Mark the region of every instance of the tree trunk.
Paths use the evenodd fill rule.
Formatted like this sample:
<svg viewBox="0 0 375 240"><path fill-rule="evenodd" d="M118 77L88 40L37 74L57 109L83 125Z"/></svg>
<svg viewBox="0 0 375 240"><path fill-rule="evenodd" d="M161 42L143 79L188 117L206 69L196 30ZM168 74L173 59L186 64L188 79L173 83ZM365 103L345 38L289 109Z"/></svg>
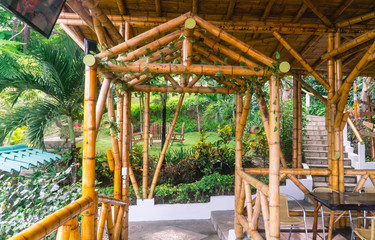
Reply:
<svg viewBox="0 0 375 240"><path fill-rule="evenodd" d="M367 97L371 92L372 89L371 84L373 79L371 78L373 77L365 77L367 78L363 78L362 87L361 97L361 101L367 101ZM359 104L359 112L365 112L367 108L367 105L363 104Z"/></svg>
<svg viewBox="0 0 375 240"><path fill-rule="evenodd" d="M197 96L196 99L196 104L197 120L197 124L198 132L201 132L200 124L200 120L199 105L199 96Z"/></svg>
<svg viewBox="0 0 375 240"><path fill-rule="evenodd" d="M67 115L68 125L70 142L71 144L71 152L72 160L71 158L72 172L72 183L75 183L77 179L77 158L76 141L74 131L73 122L72 117L69 115Z"/></svg>

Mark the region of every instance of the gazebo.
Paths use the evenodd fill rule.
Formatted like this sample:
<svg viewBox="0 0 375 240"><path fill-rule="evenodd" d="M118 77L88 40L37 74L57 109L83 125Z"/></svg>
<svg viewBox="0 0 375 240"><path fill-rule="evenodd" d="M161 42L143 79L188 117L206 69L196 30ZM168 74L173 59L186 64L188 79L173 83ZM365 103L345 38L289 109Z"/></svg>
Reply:
<svg viewBox="0 0 375 240"><path fill-rule="evenodd" d="M68 0L57 22L81 48L85 48L84 39L93 39L101 45L99 54L89 51L85 58L86 70L84 121L82 197L11 239L41 239L58 228L58 239L101 239L106 221L110 239L128 239L128 200L129 186L132 182L137 198L152 198L159 172L186 93L236 94L236 162L235 185L235 231L237 239L243 237L243 229L254 239L263 239L257 230L258 217L263 214L266 239L280 239L279 185L281 179L289 178L309 197L315 202L308 190L298 179L298 175L326 175L329 179L329 187L340 192L344 191L344 175L362 175L354 191L359 191L368 177L375 183L375 170L362 170L344 169L344 161L342 132L349 115L345 109L351 86L357 76L375 76L375 69L371 61L375 59L375 2L370 0L294 1L257 0L245 1L231 0L219 1L215 0L205 1L192 0L182 1L159 0L151 1L91 1ZM133 91L145 92L144 133L149 132L148 109L150 92L171 92L180 93L180 99L155 172L151 186L147 186L148 166L148 144L144 144L142 197L136 182L129 160L130 132L130 96ZM328 132L328 169L302 169L302 120L301 90L302 86L326 105L326 128ZM114 197L97 195L95 191L95 139L106 103L109 117L120 129L117 139L112 129L112 150L115 164ZM256 95L269 145L269 168L250 169L242 168L242 140L249 110L250 99L253 92ZM279 99L280 78L286 74L293 75L294 101L293 168L288 168L279 144ZM326 99L301 78L311 74L328 92ZM209 75L217 82L216 86L201 87L197 85L202 75ZM154 86L149 80L160 73L169 81L168 85ZM260 87L268 81L270 90L269 107ZM269 174L269 186L261 182L249 174ZM112 100L112 85L120 101L116 105ZM257 189L255 202L251 196L250 185ZM96 91L98 78L102 84L98 99ZM80 236L77 217L82 212ZM98 201L103 203L101 213L97 212ZM114 205L114 220L111 205ZM146 133L144 141L149 141Z"/></svg>

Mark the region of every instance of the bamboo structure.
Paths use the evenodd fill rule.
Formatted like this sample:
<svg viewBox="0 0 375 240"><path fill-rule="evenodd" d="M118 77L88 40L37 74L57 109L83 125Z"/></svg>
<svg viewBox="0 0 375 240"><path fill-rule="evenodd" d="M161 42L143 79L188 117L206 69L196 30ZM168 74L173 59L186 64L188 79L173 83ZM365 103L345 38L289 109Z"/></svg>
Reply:
<svg viewBox="0 0 375 240"><path fill-rule="evenodd" d="M297 112L297 133L298 137L297 148L297 168L302 168L302 97L301 84L298 80L297 85L297 94L298 92L297 101L297 107L298 105Z"/></svg>
<svg viewBox="0 0 375 240"><path fill-rule="evenodd" d="M142 186L143 198L145 199L147 198L148 178L148 155L149 135L149 110L150 94L146 92L145 96L144 105L144 131L143 129L144 135L143 155L143 169Z"/></svg>

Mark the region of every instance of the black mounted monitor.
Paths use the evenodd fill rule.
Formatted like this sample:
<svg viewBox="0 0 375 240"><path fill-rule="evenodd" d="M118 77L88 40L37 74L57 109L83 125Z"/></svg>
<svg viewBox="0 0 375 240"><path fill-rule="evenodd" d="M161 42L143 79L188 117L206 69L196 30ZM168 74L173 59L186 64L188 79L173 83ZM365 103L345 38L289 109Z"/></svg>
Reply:
<svg viewBox="0 0 375 240"><path fill-rule="evenodd" d="M0 0L0 5L4 6L7 10L14 14L18 18L27 24L47 38L50 36L54 26L57 20L64 5L66 0Z"/></svg>

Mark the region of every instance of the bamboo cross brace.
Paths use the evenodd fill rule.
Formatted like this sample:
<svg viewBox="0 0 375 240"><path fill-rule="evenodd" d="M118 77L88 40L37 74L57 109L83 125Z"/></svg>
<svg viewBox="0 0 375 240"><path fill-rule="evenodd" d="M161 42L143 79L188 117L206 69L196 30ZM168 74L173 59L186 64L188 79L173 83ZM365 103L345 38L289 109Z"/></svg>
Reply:
<svg viewBox="0 0 375 240"><path fill-rule="evenodd" d="M90 15L90 14L87 9L84 8L81 3L77 0L67 0L67 3L70 8L76 13L77 13L77 17L82 19L84 22L86 24L93 30L95 31L92 18Z"/></svg>
<svg viewBox="0 0 375 240"><path fill-rule="evenodd" d="M346 20L343 21L336 24L337 27L340 28L346 27L352 25L369 20L375 18L375 13L374 11L360 16L359 16Z"/></svg>
<svg viewBox="0 0 375 240"><path fill-rule="evenodd" d="M171 83L174 88L181 88L181 86L173 79L174 78L170 76L172 75L166 74L163 76Z"/></svg>
<svg viewBox="0 0 375 240"><path fill-rule="evenodd" d="M251 239L256 240L263 240L263 238L259 233L257 230L253 230L248 226L247 221L245 217L241 215L238 215L234 218L236 218L248 234L250 235Z"/></svg>
<svg viewBox="0 0 375 240"><path fill-rule="evenodd" d="M220 71L222 75L237 76L265 76L266 72L264 69L258 69L259 71L252 69L248 67L235 66L209 65L198 65L194 64L188 67L187 67L182 64L169 64L147 63L134 63L123 66L115 65L110 63L108 64L109 68L108 69L104 68L100 69L103 71L114 72L126 72L130 71L134 73L161 73L176 74L185 73L198 74L215 75Z"/></svg>
<svg viewBox="0 0 375 240"><path fill-rule="evenodd" d="M114 240L114 225L112 217L112 212L111 207L108 208L107 219L107 233L109 240Z"/></svg>
<svg viewBox="0 0 375 240"><path fill-rule="evenodd" d="M266 56L254 49L252 47L238 39L212 24L204 20L196 15L193 16L193 17L201 28L205 29L213 35L230 44L236 47L244 53L247 54L252 57L266 65L272 68L274 68L273 64L276 63L274 60Z"/></svg>
<svg viewBox="0 0 375 240"><path fill-rule="evenodd" d="M252 198L251 193L251 189L249 183L245 181L244 180L242 184L245 186L245 191L246 205L248 220L249 226L251 222L251 218L253 213Z"/></svg>
<svg viewBox="0 0 375 240"><path fill-rule="evenodd" d="M187 87L190 88L192 88L196 83L202 76L203 75L197 75L188 83Z"/></svg>
<svg viewBox="0 0 375 240"><path fill-rule="evenodd" d="M243 56L228 48L209 38L203 34L195 30L194 34L195 38L199 40L201 39L205 45L206 45L211 49L214 51L222 53L237 62L242 62L246 64L247 66L252 67L259 67L259 65L251 61Z"/></svg>
<svg viewBox="0 0 375 240"><path fill-rule="evenodd" d="M327 82L316 72L314 70L302 57L281 35L278 32L274 31L273 34L280 42L291 55L308 71L311 75L315 77L315 78L324 88L328 90L329 88L329 86Z"/></svg>
<svg viewBox="0 0 375 240"><path fill-rule="evenodd" d="M99 220L98 231L97 236L97 240L102 240L104 232L105 225L106 219L107 221L108 208L110 207L109 203L105 203L103 204L102 205L101 212Z"/></svg>
<svg viewBox="0 0 375 240"><path fill-rule="evenodd" d="M116 223L115 222L114 235L114 240L118 240L120 239L121 231L121 227L124 214L125 208L125 206L121 206L119 209L119 210Z"/></svg>
<svg viewBox="0 0 375 240"><path fill-rule="evenodd" d="M236 85L236 84L229 81L227 81L218 77L212 77L213 79L219 83L224 85L229 88L233 89L237 91L240 91L240 87Z"/></svg>
<svg viewBox="0 0 375 240"><path fill-rule="evenodd" d="M143 156L143 168L142 185L143 199L147 198L148 178L148 156L149 136L149 111L150 93L146 93L145 95L144 110L144 137Z"/></svg>
<svg viewBox="0 0 375 240"><path fill-rule="evenodd" d="M243 170L237 169L237 173L241 178L244 181L255 187L258 191L266 195L267 196L269 196L270 192L269 191L269 186L265 184L257 179L244 172Z"/></svg>
<svg viewBox="0 0 375 240"><path fill-rule="evenodd" d="M98 18L93 18L93 22L96 35L98 39L99 43L105 51L107 49L106 44L107 46L106 41L105 34L103 26L102 27L101 23Z"/></svg>
<svg viewBox="0 0 375 240"><path fill-rule="evenodd" d="M101 87L100 92L98 96L98 99L96 107L96 136L97 136L99 129L103 113L104 113L105 104L107 99L107 95L110 88L110 84L112 79L107 77L104 77L104 80Z"/></svg>
<svg viewBox="0 0 375 240"><path fill-rule="evenodd" d="M174 28L175 28L184 23L185 20L192 14L188 13L187 13L183 15L163 24L159 25L159 26L145 32L132 38L127 41L116 46L111 48L110 51L106 51L105 53L101 53L97 55L97 57L102 58L106 57L110 58L115 56L132 48L135 47L140 44L143 43L149 39L160 35Z"/></svg>
<svg viewBox="0 0 375 240"><path fill-rule="evenodd" d="M375 30L372 30L367 33L360 36L347 43L343 44L337 48L326 53L327 54L322 55L321 60L325 60L329 58L335 57L337 55L349 50L350 49L368 41L375 38Z"/></svg>
<svg viewBox="0 0 375 240"><path fill-rule="evenodd" d="M215 55L212 53L208 51L202 47L194 43L193 48L198 54L202 55L207 58L222 65L226 65L227 63L220 58Z"/></svg>
<svg viewBox="0 0 375 240"><path fill-rule="evenodd" d="M60 26L74 41L83 51L85 49L83 39L82 39L70 28L66 25L64 24L60 24Z"/></svg>
<svg viewBox="0 0 375 240"><path fill-rule="evenodd" d="M253 231L257 229L258 221L261 210L261 203L260 196L261 192L259 191L257 191L255 201L253 214L251 218L251 222L249 227L251 231Z"/></svg>
<svg viewBox="0 0 375 240"><path fill-rule="evenodd" d="M150 200L153 196L153 194L157 181L162 165L164 159L170 140L172 136L173 131L176 124L179 113L180 112L183 101L185 94L186 93L182 93L180 96L178 104L176 109L175 112L170 128L164 143L163 148L158 161L157 167L156 167L152 183L150 188L150 192L148 196L148 197Z"/></svg>
<svg viewBox="0 0 375 240"><path fill-rule="evenodd" d="M56 240L69 240L71 231L71 228L72 220L70 220L58 228L56 238Z"/></svg>
<svg viewBox="0 0 375 240"><path fill-rule="evenodd" d="M309 0L302 0L304 3L306 5L314 12L323 23L329 27L333 27L333 25L331 21L323 14L319 11L315 5Z"/></svg>
<svg viewBox="0 0 375 240"><path fill-rule="evenodd" d="M335 119L335 125L339 125L341 123L341 119L343 115L343 113L347 100L351 86L354 81L356 77L368 62L368 57L372 54L374 53L375 49L375 40L374 42L363 56L359 62L357 64L353 70L346 79L345 81L337 92L332 99L333 104L339 100L337 99L341 99L337 105L337 111Z"/></svg>
<svg viewBox="0 0 375 240"><path fill-rule="evenodd" d="M266 196L262 193L260 193L261 208L262 210L264 226L266 235L266 239L270 239L270 221L269 208L268 203L267 196ZM274 221L272 218L272 222Z"/></svg>
<svg viewBox="0 0 375 240"><path fill-rule="evenodd" d="M80 234L79 229L78 218L76 217L71 220L71 227L70 236L69 240L80 240Z"/></svg>

